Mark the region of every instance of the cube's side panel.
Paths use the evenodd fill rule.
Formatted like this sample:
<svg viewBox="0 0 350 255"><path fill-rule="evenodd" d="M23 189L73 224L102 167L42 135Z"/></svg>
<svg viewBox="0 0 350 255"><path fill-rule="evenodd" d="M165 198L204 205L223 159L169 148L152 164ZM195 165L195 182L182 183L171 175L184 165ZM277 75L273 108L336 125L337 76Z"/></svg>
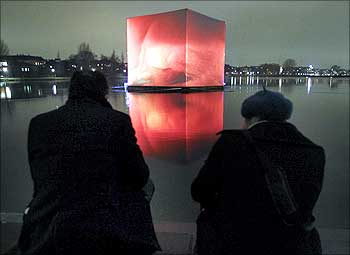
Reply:
<svg viewBox="0 0 350 255"><path fill-rule="evenodd" d="M188 9L187 16L187 61L186 59L187 67L187 86L223 86L224 84L225 45L225 37L226 29L225 22L208 17L192 11Z"/></svg>
<svg viewBox="0 0 350 255"><path fill-rule="evenodd" d="M185 74L186 62L186 53L185 49L186 39L186 13L184 9L179 11L143 16L127 19L127 39L128 61L128 81L129 85L142 86L185 86L186 77Z"/></svg>

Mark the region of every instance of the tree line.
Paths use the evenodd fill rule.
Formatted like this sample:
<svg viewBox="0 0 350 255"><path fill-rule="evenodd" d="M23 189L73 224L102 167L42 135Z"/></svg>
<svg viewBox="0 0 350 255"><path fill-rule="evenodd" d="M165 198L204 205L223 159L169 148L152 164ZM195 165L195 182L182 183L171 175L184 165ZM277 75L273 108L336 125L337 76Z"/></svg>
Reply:
<svg viewBox="0 0 350 255"><path fill-rule="evenodd" d="M89 44L85 42L84 42L80 44L79 43L78 49L76 54L71 54L69 57L70 60L72 60L77 63L84 67L91 65L98 57L91 49ZM123 53L122 52L120 57L116 55L115 51L114 49L110 57L108 57L102 54L100 56L100 60L108 60L115 63L120 64L125 63L125 57ZM10 54L10 50L6 43L1 38L0 45L0 56L5 56ZM58 52L58 56L59 58L59 54Z"/></svg>
<svg viewBox="0 0 350 255"><path fill-rule="evenodd" d="M86 69L93 64L92 63L99 57L91 50L89 43L83 42L78 46L78 50L76 54L70 54L69 59L75 62L80 66ZM108 57L102 54L100 56L100 60L108 60L112 63L119 65L126 62L123 52L119 58L116 54L114 49L110 57ZM288 58L283 62L282 67L286 70L291 69L297 66L296 59ZM2 38L0 41L0 56L5 56L10 54L9 48ZM272 69L279 68L280 64L262 64ZM339 65L332 65L330 69L336 71L342 70Z"/></svg>

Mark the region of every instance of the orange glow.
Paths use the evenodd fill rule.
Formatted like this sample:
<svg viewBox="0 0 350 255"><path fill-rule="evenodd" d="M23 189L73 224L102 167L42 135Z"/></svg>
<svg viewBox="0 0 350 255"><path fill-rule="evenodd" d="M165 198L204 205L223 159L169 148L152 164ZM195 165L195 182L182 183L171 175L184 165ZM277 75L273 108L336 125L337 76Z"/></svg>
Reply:
<svg viewBox="0 0 350 255"><path fill-rule="evenodd" d="M169 86L184 87L189 86L193 87L200 86L222 86L224 81L225 39L225 23L187 9L170 12L129 18L128 17L127 23L128 73L128 81L129 85L140 86Z"/></svg>
<svg viewBox="0 0 350 255"><path fill-rule="evenodd" d="M223 129L223 92L211 92L209 93L200 93L180 94L176 93L160 94L129 94L130 98L130 106L129 111L140 147L145 155L165 159L171 159L182 162L192 160L200 157L206 155L217 138L215 133Z"/></svg>

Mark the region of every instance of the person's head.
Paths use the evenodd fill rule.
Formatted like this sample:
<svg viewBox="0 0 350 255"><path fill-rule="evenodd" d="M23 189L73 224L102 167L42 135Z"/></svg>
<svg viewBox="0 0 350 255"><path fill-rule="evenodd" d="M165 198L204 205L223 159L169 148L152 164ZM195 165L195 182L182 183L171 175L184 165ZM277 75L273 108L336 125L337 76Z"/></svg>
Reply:
<svg viewBox="0 0 350 255"><path fill-rule="evenodd" d="M76 71L72 76L70 81L69 94L69 99L83 98L87 97L95 100L99 100L104 99L108 93L108 86L107 81L105 77L101 72L95 71Z"/></svg>
<svg viewBox="0 0 350 255"><path fill-rule="evenodd" d="M280 93L267 90L264 87L264 91L260 91L249 97L244 100L242 104L241 111L241 115L243 116L244 120L242 128L248 128L252 124L258 121L264 121L262 120L271 121L285 121L291 117L293 106L292 102L286 98Z"/></svg>

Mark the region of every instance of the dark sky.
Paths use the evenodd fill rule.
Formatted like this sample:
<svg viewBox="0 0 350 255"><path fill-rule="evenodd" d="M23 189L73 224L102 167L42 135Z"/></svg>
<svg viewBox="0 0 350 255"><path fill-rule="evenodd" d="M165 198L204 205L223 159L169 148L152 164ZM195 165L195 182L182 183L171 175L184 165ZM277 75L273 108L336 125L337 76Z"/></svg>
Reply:
<svg viewBox="0 0 350 255"><path fill-rule="evenodd" d="M97 54L111 55L113 48L119 55L123 50L126 54L126 18L136 16L187 8L226 22L226 63L234 65L257 65L268 62L282 63L287 58L294 58L299 66L312 64L316 67L327 68L334 64L349 68L349 1L280 1L175 1L44 1L1 1L1 37L9 47L11 54L27 54L38 55L48 58L56 57L58 49L62 58L67 58L71 53L76 53L78 45L84 41L89 43L93 51Z"/></svg>

